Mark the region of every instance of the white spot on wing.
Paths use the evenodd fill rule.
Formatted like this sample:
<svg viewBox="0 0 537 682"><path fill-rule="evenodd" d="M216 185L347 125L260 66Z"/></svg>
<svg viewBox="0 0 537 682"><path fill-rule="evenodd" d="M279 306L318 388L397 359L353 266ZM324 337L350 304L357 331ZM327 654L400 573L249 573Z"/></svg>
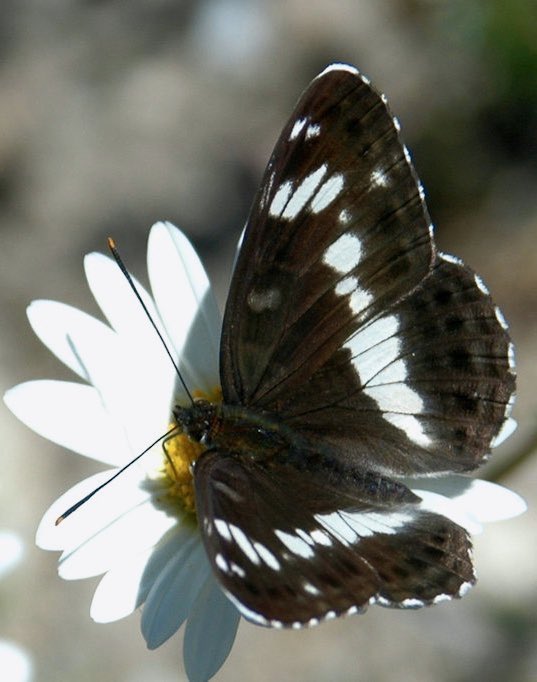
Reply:
<svg viewBox="0 0 537 682"><path fill-rule="evenodd" d="M297 138L307 122L307 118L303 117L295 121L291 132L289 137L289 141L292 141Z"/></svg>
<svg viewBox="0 0 537 682"><path fill-rule="evenodd" d="M286 181L280 185L273 198L269 208L270 215L274 217L280 217L288 201L292 188L292 184L290 181Z"/></svg>
<svg viewBox="0 0 537 682"><path fill-rule="evenodd" d="M496 305L495 310L495 314L498 321L500 325L504 330L508 330L508 324L500 309Z"/></svg>
<svg viewBox="0 0 537 682"><path fill-rule="evenodd" d="M225 573L229 573L230 569L228 564L226 560L222 554L218 553L215 558L215 562L218 567L221 570Z"/></svg>
<svg viewBox="0 0 537 682"><path fill-rule="evenodd" d="M269 196L271 192L275 177L275 173L276 172L272 171L266 184L261 197L260 204L261 209L264 209ZM244 229L239 242L239 249L242 244L242 240L244 236Z"/></svg>
<svg viewBox="0 0 537 682"><path fill-rule="evenodd" d="M305 558L310 558L315 555L309 544L296 535L292 535L280 530L275 530L275 534L284 545L295 555Z"/></svg>
<svg viewBox="0 0 537 682"><path fill-rule="evenodd" d="M310 124L306 130L306 140L319 136L321 131L321 128L319 124Z"/></svg>
<svg viewBox="0 0 537 682"><path fill-rule="evenodd" d="M281 302L281 291L274 287L263 290L252 289L248 294L247 300L248 307L255 313L261 313L268 310L273 311L277 309Z"/></svg>
<svg viewBox="0 0 537 682"><path fill-rule="evenodd" d="M356 315L360 313L368 307L371 303L373 299L373 295L366 290L357 287L355 291L351 294L350 301L350 305L352 312Z"/></svg>
<svg viewBox="0 0 537 682"><path fill-rule="evenodd" d="M389 186L390 182L389 178L386 174L382 169L378 168L378 169L373 170L370 176L370 183L375 187L385 187Z"/></svg>
<svg viewBox="0 0 537 682"><path fill-rule="evenodd" d="M315 195L311 203L311 210L316 214L328 207L337 197L343 189L344 185L344 178L342 174L335 174L324 182Z"/></svg>
<svg viewBox="0 0 537 682"><path fill-rule="evenodd" d="M465 596L470 590L473 586L473 583L469 582L464 582L459 589L458 595L461 597Z"/></svg>
<svg viewBox="0 0 537 682"><path fill-rule="evenodd" d="M450 254L440 253L439 252L439 257L443 260L450 263L458 265L463 265L463 263L461 259L457 257Z"/></svg>
<svg viewBox="0 0 537 682"><path fill-rule="evenodd" d="M313 541L317 544L327 546L332 546L332 541L329 535L323 531L319 529L314 529L310 534Z"/></svg>
<svg viewBox="0 0 537 682"><path fill-rule="evenodd" d="M475 274L474 275L474 279L477 287L479 288L481 292L487 295L489 294L489 291L482 279L479 275Z"/></svg>
<svg viewBox="0 0 537 682"><path fill-rule="evenodd" d="M424 201L425 201L425 191L421 181L418 181L418 192L421 200ZM432 230L432 226L430 226L430 233Z"/></svg>
<svg viewBox="0 0 537 682"><path fill-rule="evenodd" d="M375 375L373 379L369 383L370 386L403 382L408 378L408 373L406 364L404 360L400 359L390 364Z"/></svg>
<svg viewBox="0 0 537 682"><path fill-rule="evenodd" d="M446 594L440 594L433 598L433 604L437 604L442 602L449 601L451 600L451 596L450 596Z"/></svg>
<svg viewBox="0 0 537 682"><path fill-rule="evenodd" d="M267 548L259 542L255 542L254 547L256 551L259 555L262 561L270 568L277 571L280 570L281 567L279 562L269 549Z"/></svg>
<svg viewBox="0 0 537 682"><path fill-rule="evenodd" d="M352 357L351 361L363 387L364 393L374 400L388 422L405 433L410 440L423 447L431 444L431 439L424 431L422 425L416 416L424 411L423 400L416 391L406 384L408 369L404 360L399 357L401 353L401 344L397 334L399 330L398 316L390 315L378 319L349 338L343 346L351 351Z"/></svg>
<svg viewBox="0 0 537 682"><path fill-rule="evenodd" d="M229 527L227 523L221 519L216 519L215 517L214 521L214 525L219 535L229 542L232 538Z"/></svg>
<svg viewBox="0 0 537 682"><path fill-rule="evenodd" d="M418 445L425 447L431 444L432 440L425 432L418 418L413 415L394 413L386 413L381 416L394 426L404 432L409 439Z"/></svg>
<svg viewBox="0 0 537 682"><path fill-rule="evenodd" d="M413 520L413 516L408 513L390 511L385 513L377 512L353 513L345 512L341 512L341 516L354 528L360 537L367 537L376 533L389 534L395 534L401 529Z"/></svg>
<svg viewBox="0 0 537 682"><path fill-rule="evenodd" d="M504 418L509 418L512 411L512 409L516 399L516 395L514 394L512 395L511 395L505 409Z"/></svg>
<svg viewBox="0 0 537 682"><path fill-rule="evenodd" d="M243 531L239 527L229 523L229 529L235 541L244 554L249 558L251 562L257 565L260 565L260 559L252 544Z"/></svg>
<svg viewBox="0 0 537 682"><path fill-rule="evenodd" d="M305 581L303 584L303 587L305 591L315 596L320 594L320 591L314 585L310 583Z"/></svg>
<svg viewBox="0 0 537 682"><path fill-rule="evenodd" d="M351 362L360 378L360 382L364 387L374 377L385 368L396 360L400 353L400 342L398 338L394 336L388 338L373 346L365 351L361 352L360 340L354 335L342 347L350 349L352 356Z"/></svg>
<svg viewBox="0 0 537 682"><path fill-rule="evenodd" d="M242 578L244 578L246 574L244 570L234 562L231 562L230 567L231 572L235 573L237 575Z"/></svg>
<svg viewBox="0 0 537 682"><path fill-rule="evenodd" d="M340 514L336 512L331 512L333 513L323 515L319 514L314 516L315 520L319 523L338 541L347 546L351 543L355 542L358 538L356 533L343 519Z"/></svg>
<svg viewBox="0 0 537 682"><path fill-rule="evenodd" d="M342 209L338 217L339 222L343 224L348 224L350 221L351 217L349 211L346 209Z"/></svg>
<svg viewBox="0 0 537 682"><path fill-rule="evenodd" d="M352 270L359 264L362 254L361 242L357 236L351 233L344 233L326 249L323 258L323 262L338 272L344 274Z"/></svg>
<svg viewBox="0 0 537 682"><path fill-rule="evenodd" d="M259 625L272 625L278 621L270 621L260 614L247 607L242 603L230 592L226 591L226 595L237 608L242 615L248 620Z"/></svg>
<svg viewBox="0 0 537 682"><path fill-rule="evenodd" d="M314 194L316 190L327 170L327 165L323 164L315 171L311 173L304 179L293 193L281 215L281 219L291 220L295 218Z"/></svg>
<svg viewBox="0 0 537 682"><path fill-rule="evenodd" d="M357 278L350 276L339 281L335 288L335 293L340 296L346 295L352 292L356 288L358 283Z"/></svg>
<svg viewBox="0 0 537 682"><path fill-rule="evenodd" d="M354 75L360 75L363 81L365 82L367 81L366 77L360 74L358 70L354 67L348 64L340 63L333 63L326 67L316 78L316 79L320 78L329 73L333 71L346 71Z"/></svg>
<svg viewBox="0 0 537 682"><path fill-rule="evenodd" d="M315 544L311 536L301 528L296 528L298 529L295 529L296 534L301 538L307 543L311 545Z"/></svg>
<svg viewBox="0 0 537 682"><path fill-rule="evenodd" d="M512 342L509 342L508 347L507 353L508 357L508 363L511 370L514 370L516 366L515 353L514 346Z"/></svg>
<svg viewBox="0 0 537 682"><path fill-rule="evenodd" d="M397 316L393 315L390 315L379 318L362 329L349 338L348 343L352 343L351 348L353 354L357 354L366 350L397 334L399 330L399 322Z"/></svg>
<svg viewBox="0 0 537 682"><path fill-rule="evenodd" d="M376 401L380 409L385 412L393 412L403 414L414 414L422 412L424 408L424 404L422 399L414 390L404 383L389 385L381 385L365 388L364 392Z"/></svg>

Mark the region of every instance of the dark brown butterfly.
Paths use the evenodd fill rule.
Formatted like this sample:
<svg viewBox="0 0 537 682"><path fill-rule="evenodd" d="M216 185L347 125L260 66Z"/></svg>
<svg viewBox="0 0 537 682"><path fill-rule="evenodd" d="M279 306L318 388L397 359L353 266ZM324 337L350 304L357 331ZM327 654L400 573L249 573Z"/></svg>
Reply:
<svg viewBox="0 0 537 682"><path fill-rule="evenodd" d="M515 385L511 345L503 318L480 279L459 260L436 251L423 191L386 101L354 67L335 64L323 71L305 92L277 142L249 217L226 307L220 350L222 404L199 403L173 411L180 428L207 447L196 463L194 473L198 517L209 559L222 587L246 618L263 625L297 627L362 609L370 603L412 608L460 595L475 581L467 530L430 509L397 477L471 471L483 461L506 419Z"/></svg>

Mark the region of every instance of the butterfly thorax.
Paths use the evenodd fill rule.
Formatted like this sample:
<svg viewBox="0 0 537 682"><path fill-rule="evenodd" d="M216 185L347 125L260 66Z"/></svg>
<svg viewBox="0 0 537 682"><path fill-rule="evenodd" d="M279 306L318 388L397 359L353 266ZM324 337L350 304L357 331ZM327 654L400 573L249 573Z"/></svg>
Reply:
<svg viewBox="0 0 537 682"><path fill-rule="evenodd" d="M209 449L216 448L229 453L240 454L260 460L270 459L293 445L298 436L287 427L267 414L238 405L215 404L205 400L199 400L189 407L175 406L174 417L184 433L193 440L204 445Z"/></svg>

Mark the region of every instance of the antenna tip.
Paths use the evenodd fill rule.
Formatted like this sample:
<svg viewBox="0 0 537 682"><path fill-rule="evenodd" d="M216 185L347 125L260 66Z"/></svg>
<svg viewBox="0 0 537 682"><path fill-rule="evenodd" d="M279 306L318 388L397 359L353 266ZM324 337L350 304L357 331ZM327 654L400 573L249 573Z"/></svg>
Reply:
<svg viewBox="0 0 537 682"><path fill-rule="evenodd" d="M111 250L115 250L116 249L116 245L115 241L112 237L108 237L107 240L109 249Z"/></svg>
<svg viewBox="0 0 537 682"><path fill-rule="evenodd" d="M65 519L65 515L63 514L62 513L55 521L55 526L57 526Z"/></svg>

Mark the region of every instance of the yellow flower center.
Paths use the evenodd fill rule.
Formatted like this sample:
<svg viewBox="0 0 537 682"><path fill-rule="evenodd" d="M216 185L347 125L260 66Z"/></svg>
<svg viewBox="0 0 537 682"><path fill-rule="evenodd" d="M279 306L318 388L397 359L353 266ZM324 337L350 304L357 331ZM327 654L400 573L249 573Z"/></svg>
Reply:
<svg viewBox="0 0 537 682"><path fill-rule="evenodd" d="M192 469L192 465L205 450L205 446L190 439L185 433L179 433L165 440L163 445L164 451L164 458L161 472L165 479L166 493L166 498L175 505L177 505L189 516L196 518L195 497ZM193 398L202 398L213 403L221 402L222 396L220 386L208 392L197 390L193 392ZM173 428L175 424L171 424L169 428Z"/></svg>

